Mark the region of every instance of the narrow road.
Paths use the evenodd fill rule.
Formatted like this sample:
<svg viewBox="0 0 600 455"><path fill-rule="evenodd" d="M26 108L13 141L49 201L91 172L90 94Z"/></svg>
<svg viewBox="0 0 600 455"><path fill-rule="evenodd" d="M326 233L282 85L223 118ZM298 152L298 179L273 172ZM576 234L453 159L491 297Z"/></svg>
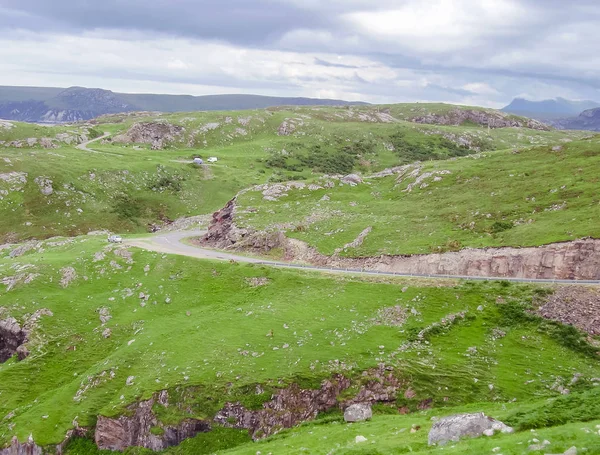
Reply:
<svg viewBox="0 0 600 455"><path fill-rule="evenodd" d="M95 150L88 148L88 145L97 141L99 141L111 135L111 133L110 132L106 132L101 136L96 138L80 144L76 146L77 149L93 153L102 153Z"/></svg>
<svg viewBox="0 0 600 455"><path fill-rule="evenodd" d="M533 279L519 278L447 275L436 275L384 272L371 270L331 268L270 260L249 257L232 253L189 245L182 241L187 238L203 236L207 232L203 230L190 230L188 231L175 231L158 234L151 237L136 239L125 239L124 244L144 249L150 251L187 256L196 258L251 263L282 268L303 269L324 272L366 275L406 277L437 279L458 279L484 281L493 280L529 283L572 284L600 285L600 280Z"/></svg>

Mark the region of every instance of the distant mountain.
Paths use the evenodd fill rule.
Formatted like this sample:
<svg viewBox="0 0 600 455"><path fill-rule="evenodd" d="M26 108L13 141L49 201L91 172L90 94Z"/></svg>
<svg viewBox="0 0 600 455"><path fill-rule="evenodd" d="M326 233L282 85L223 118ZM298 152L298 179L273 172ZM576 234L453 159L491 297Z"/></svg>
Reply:
<svg viewBox="0 0 600 455"><path fill-rule="evenodd" d="M560 129L577 130L581 130L600 131L600 107L583 111L579 116L555 120L551 122L553 126Z"/></svg>
<svg viewBox="0 0 600 455"><path fill-rule="evenodd" d="M274 97L255 95L214 95L202 96L116 93L108 90L79 87L60 88L0 86L0 119L42 123L58 123L88 120L104 114L138 111L149 111L172 112L255 109L286 105L298 106L311 105L362 105L367 103L328 99Z"/></svg>
<svg viewBox="0 0 600 455"><path fill-rule="evenodd" d="M600 107L600 103L592 101L578 101L563 99L565 98L559 98L540 101L532 101L521 98L515 98L509 105L502 109L506 112L543 120L554 119L574 116L585 110Z"/></svg>

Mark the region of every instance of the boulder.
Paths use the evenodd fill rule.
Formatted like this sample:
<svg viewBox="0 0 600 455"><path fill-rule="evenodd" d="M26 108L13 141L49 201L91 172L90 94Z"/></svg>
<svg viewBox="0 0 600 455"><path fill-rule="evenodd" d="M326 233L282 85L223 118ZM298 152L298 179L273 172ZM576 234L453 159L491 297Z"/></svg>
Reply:
<svg viewBox="0 0 600 455"><path fill-rule="evenodd" d="M458 441L463 437L479 437L483 435L491 436L496 432L511 433L515 430L499 421L487 416L483 413L474 413L472 414L459 414L445 417L434 423L429 433L428 440L429 445L439 444L443 445L450 441Z"/></svg>
<svg viewBox="0 0 600 455"><path fill-rule="evenodd" d="M347 422L357 422L369 420L372 418L372 414L371 405L367 403L358 403L350 406L345 410L344 415L344 420Z"/></svg>
<svg viewBox="0 0 600 455"><path fill-rule="evenodd" d="M27 333L19 324L16 319L10 317L0 321L0 364L11 358L15 353L19 353L19 359L22 360L22 358L25 354L26 349L19 351L17 349L27 341Z"/></svg>
<svg viewBox="0 0 600 455"><path fill-rule="evenodd" d="M363 182L362 178L356 174L351 174L344 176L341 180L342 183L347 184L353 186L360 184Z"/></svg>

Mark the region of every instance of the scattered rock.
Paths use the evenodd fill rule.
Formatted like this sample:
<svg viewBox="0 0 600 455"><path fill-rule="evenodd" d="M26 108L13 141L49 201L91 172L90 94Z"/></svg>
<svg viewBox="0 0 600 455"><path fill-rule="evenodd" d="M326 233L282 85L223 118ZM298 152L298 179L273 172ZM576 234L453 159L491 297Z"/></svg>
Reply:
<svg viewBox="0 0 600 455"><path fill-rule="evenodd" d="M31 241L23 244L17 247L10 252L9 255L12 258L20 257L29 251L37 248L41 246L41 243L35 241Z"/></svg>
<svg viewBox="0 0 600 455"><path fill-rule="evenodd" d="M593 336L600 335L600 290L592 287L576 286L564 286L556 289L548 298L539 309L538 312L542 317L575 326Z"/></svg>
<svg viewBox="0 0 600 455"><path fill-rule="evenodd" d="M98 310L100 320L102 324L104 324L108 322L112 317L108 308L104 307L103 307Z"/></svg>
<svg viewBox="0 0 600 455"><path fill-rule="evenodd" d="M250 278L247 278L246 281L251 287L258 287L267 285L270 281L267 277L254 277Z"/></svg>
<svg viewBox="0 0 600 455"><path fill-rule="evenodd" d="M40 190L41 193L46 196L53 194L54 190L52 184L53 186L53 181L50 179L46 177L41 176L34 179L35 183L39 186Z"/></svg>
<svg viewBox="0 0 600 455"><path fill-rule="evenodd" d="M458 414L442 418L435 422L432 427L429 434L428 441L429 445L439 444L443 445L450 441L459 441L461 437L469 436L470 437L478 437L488 433L492 435L497 431L504 433L511 433L515 430L499 421L487 416L483 413L475 413L473 414Z"/></svg>
<svg viewBox="0 0 600 455"><path fill-rule="evenodd" d="M359 435L355 437L355 443L360 443L367 442L368 440L368 439L361 435Z"/></svg>
<svg viewBox="0 0 600 455"><path fill-rule="evenodd" d="M62 276L60 281L60 285L64 288L68 287L70 283L76 279L77 278L77 274L76 270L72 267L68 267L61 269L61 271Z"/></svg>
<svg viewBox="0 0 600 455"><path fill-rule="evenodd" d="M371 405L367 403L356 403L348 407L344 412L344 420L347 422L357 422L369 420L372 418L372 414Z"/></svg>
<svg viewBox="0 0 600 455"><path fill-rule="evenodd" d="M356 174L351 174L344 176L341 180L340 179L341 183L347 184L351 186L355 186L359 184L363 183L363 181L361 177Z"/></svg>

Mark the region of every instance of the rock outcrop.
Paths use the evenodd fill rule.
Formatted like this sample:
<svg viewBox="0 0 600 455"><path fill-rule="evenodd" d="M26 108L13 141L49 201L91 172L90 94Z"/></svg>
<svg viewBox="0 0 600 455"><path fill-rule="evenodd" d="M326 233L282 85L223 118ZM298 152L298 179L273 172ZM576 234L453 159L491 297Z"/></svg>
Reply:
<svg viewBox="0 0 600 455"><path fill-rule="evenodd" d="M323 381L320 388L315 390L309 389L302 389L296 384L282 390L270 401L263 405L263 409L257 410L249 410L238 403L229 403L218 413L214 419L216 423L227 427L243 429L248 429L254 440L274 434L284 428L290 428L302 422L314 419L318 413L337 407L337 398L342 392L350 387L351 381L341 375L336 375L332 379Z"/></svg>
<svg viewBox="0 0 600 455"><path fill-rule="evenodd" d="M155 451L159 451L179 444L186 439L193 437L199 433L210 431L211 427L209 422L193 419L187 419L174 426L166 426L159 422L152 410L155 403L165 406L168 399L165 396L166 392L161 392L161 394L131 407L128 414L117 418L98 416L94 439L99 449L118 451L123 451L130 447L143 447Z"/></svg>
<svg viewBox="0 0 600 455"><path fill-rule="evenodd" d="M487 416L483 413L475 413L473 414L458 414L442 418L434 423L429 433L428 440L429 445L443 445L450 441L457 442L463 437L479 437L483 435L489 436L493 436L495 432L511 433L515 430L499 421Z"/></svg>
<svg viewBox="0 0 600 455"><path fill-rule="evenodd" d="M358 403L349 406L344 412L344 420L347 422L359 422L369 420L372 418L372 413L371 404Z"/></svg>
<svg viewBox="0 0 600 455"><path fill-rule="evenodd" d="M382 255L373 257L353 258L323 255L299 240L286 238L282 231L262 232L239 228L235 224L235 199L229 202L225 208L215 213L207 234L202 240L202 244L217 248L241 251L267 252L274 248L282 248L286 260L298 260L320 266L351 269L422 275L476 276L539 279L600 280L600 239L584 239L535 247L516 248L511 247L476 249L467 248L457 252L402 256Z"/></svg>
<svg viewBox="0 0 600 455"><path fill-rule="evenodd" d="M144 122L136 123L124 134L113 137L113 142L124 143L142 143L151 144L153 149L163 149L169 143L174 141L182 136L185 130L183 127L164 121L156 121L152 122Z"/></svg>
<svg viewBox="0 0 600 455"><path fill-rule="evenodd" d="M42 447L36 445L32 438L29 438L28 442L20 443L16 437L14 437L11 442L11 444L8 448L0 449L0 455L44 455L44 451Z"/></svg>
<svg viewBox="0 0 600 455"><path fill-rule="evenodd" d="M566 324L572 325L593 336L600 336L600 290L591 287L575 286L566 286L560 288L545 301L538 311L542 317L560 322Z"/></svg>
<svg viewBox="0 0 600 455"><path fill-rule="evenodd" d="M412 118L413 122L425 124L447 125L460 126L466 122L470 122L491 128L519 127L540 130L550 130L550 127L536 120L516 117L499 111L492 111L461 109L456 108L445 114L441 114L429 113L425 115Z"/></svg>
<svg viewBox="0 0 600 455"><path fill-rule="evenodd" d="M0 363L5 362L13 356L18 353L20 361L26 356L23 348L19 353L18 351L20 347L24 345L27 340L28 335L25 329L20 326L16 319L12 318L8 318L0 321Z"/></svg>
<svg viewBox="0 0 600 455"><path fill-rule="evenodd" d="M549 279L600 280L600 240L585 239L576 241L524 248L510 248L465 249L460 251L425 255L401 256L384 256L365 258L333 258L315 256L311 262L336 267L362 269L411 274L432 275L511 277L516 278Z"/></svg>

